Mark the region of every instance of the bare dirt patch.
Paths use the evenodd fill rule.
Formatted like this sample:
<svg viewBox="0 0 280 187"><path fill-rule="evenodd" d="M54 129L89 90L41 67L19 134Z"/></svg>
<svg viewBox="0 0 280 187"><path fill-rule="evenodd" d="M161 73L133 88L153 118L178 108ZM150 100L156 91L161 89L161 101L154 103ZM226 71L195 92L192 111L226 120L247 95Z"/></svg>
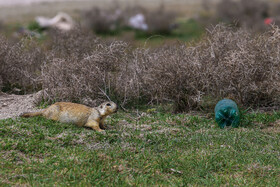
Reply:
<svg viewBox="0 0 280 187"><path fill-rule="evenodd" d="M41 109L36 108L35 103L39 96L40 96L41 92L35 93L36 94L20 95L15 95L13 94L11 95L3 93L0 92L0 119L4 119L17 117L18 116L22 113L25 112L38 111Z"/></svg>

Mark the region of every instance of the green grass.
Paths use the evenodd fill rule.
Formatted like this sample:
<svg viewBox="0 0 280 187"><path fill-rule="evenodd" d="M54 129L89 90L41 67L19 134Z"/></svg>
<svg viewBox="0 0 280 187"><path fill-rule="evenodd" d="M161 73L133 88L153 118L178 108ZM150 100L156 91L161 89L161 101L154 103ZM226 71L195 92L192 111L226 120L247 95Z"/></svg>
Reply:
<svg viewBox="0 0 280 187"><path fill-rule="evenodd" d="M134 46L137 47L141 46L146 47L150 47L154 48L164 44L171 44L178 43L178 41L185 42L199 41L203 37L205 30L200 23L193 19L185 20L187 19L179 19L177 22L177 28L173 29L169 34L159 33L147 33L143 31L136 30L126 27L121 27L114 31L110 31L103 33L97 33L98 37L109 40L123 40L128 42ZM32 38L36 40L42 45L46 44L50 39L48 34L44 34L44 29L39 26L35 21L31 21L25 24L17 22L18 23L8 23L4 25L0 32L8 38L13 38L13 33L17 32L21 28L26 28L31 31L37 32L41 36L37 38L36 37Z"/></svg>
<svg viewBox="0 0 280 187"><path fill-rule="evenodd" d="M179 26L178 28L174 30L172 34L178 38L183 41L187 41L198 40L202 37L205 31L205 27L204 29L203 26L195 20L194 19L191 19L182 21L179 22Z"/></svg>
<svg viewBox="0 0 280 187"><path fill-rule="evenodd" d="M148 34L143 31L135 31L135 41L133 41L137 43L137 46L143 46L156 47L163 44L178 43L178 41L187 42L197 41L201 39L205 33L205 29L196 21L193 19L189 19L191 20L182 20L178 21L178 27L170 32L169 34L156 33L152 34Z"/></svg>
<svg viewBox="0 0 280 187"><path fill-rule="evenodd" d="M0 121L0 186L20 185L45 186L57 185L62 186L70 185L81 186L148 186L152 185L167 186L184 186L188 185L211 186L227 185L254 186L279 186L280 168L279 158L280 154L280 111L268 114L254 113L244 115L241 127L233 129L220 129L215 123L211 115L170 114L159 112L153 109L148 112L134 112L128 113L120 112L107 119L108 129L104 134L95 132L89 129L47 120L40 117L25 119L9 119Z"/></svg>

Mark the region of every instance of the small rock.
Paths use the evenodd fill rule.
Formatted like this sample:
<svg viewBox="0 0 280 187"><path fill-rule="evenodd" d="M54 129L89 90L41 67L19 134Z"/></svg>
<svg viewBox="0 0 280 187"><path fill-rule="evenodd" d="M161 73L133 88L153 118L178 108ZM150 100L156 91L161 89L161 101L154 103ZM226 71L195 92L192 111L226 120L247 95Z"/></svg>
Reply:
<svg viewBox="0 0 280 187"><path fill-rule="evenodd" d="M4 103L3 102L2 107L8 106L6 103Z"/></svg>

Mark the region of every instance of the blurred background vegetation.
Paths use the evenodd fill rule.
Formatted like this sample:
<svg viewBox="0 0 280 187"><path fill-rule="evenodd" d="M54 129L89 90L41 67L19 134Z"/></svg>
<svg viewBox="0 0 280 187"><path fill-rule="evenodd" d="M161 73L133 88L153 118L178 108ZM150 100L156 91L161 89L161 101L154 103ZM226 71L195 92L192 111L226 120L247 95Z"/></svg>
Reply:
<svg viewBox="0 0 280 187"><path fill-rule="evenodd" d="M151 1L145 0L141 1L137 0L102 0L82 1L78 0L72 1L38 0L32 0L18 1L16 0L11 2L4 1L0 1L0 31L6 36L13 39L19 38L23 35L31 35L46 39L48 34L48 29L43 28L34 20L39 16L43 16L51 19L55 17L59 12L63 12L67 14L74 20L75 24L92 31L99 36L109 40L116 39L120 39L137 45L142 44L150 46L157 46L166 43L179 40L184 41L199 40L203 35L206 29L221 22L233 25L237 27L242 27L253 30L255 32L262 32L267 29L269 24L279 24L280 16L280 2L276 0L196 0L176 0L172 1L164 0L159 0ZM131 19L138 15L143 16L143 23L148 27L145 29L137 28L131 25Z"/></svg>
<svg viewBox="0 0 280 187"><path fill-rule="evenodd" d="M280 45L278 41L278 28L280 17L280 1L246 0L157 0L153 1L143 0L125 0L63 1L47 0L41 1L29 0L8 2L0 0L0 31L1 35L0 46L0 87L3 92L22 94L38 91L44 88L45 92L44 100L51 102L58 100L67 100L86 104L94 102L93 99L106 99L108 96L123 105L138 102L154 104L169 102L173 103L176 111L186 111L192 109L201 109L210 108L204 104L209 100L215 101L223 97L232 95L234 99L244 106L274 106L280 103L279 68L280 59L277 52ZM243 78L243 83L239 84L241 78Z"/></svg>

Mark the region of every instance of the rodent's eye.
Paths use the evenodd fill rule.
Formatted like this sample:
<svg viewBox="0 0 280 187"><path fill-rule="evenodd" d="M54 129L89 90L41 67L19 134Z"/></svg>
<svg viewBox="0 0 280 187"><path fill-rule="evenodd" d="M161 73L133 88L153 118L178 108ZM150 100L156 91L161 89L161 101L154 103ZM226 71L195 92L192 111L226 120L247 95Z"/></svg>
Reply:
<svg viewBox="0 0 280 187"><path fill-rule="evenodd" d="M106 106L111 106L111 104L109 103L107 103Z"/></svg>

